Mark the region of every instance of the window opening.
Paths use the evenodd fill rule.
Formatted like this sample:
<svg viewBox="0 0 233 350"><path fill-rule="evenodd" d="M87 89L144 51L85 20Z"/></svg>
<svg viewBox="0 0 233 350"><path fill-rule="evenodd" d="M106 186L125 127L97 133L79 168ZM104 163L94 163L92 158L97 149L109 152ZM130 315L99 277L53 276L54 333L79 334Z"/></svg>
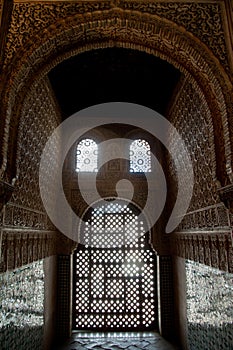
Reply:
<svg viewBox="0 0 233 350"><path fill-rule="evenodd" d="M91 139L84 139L78 143L76 150L76 172L97 172L98 170L98 163L97 165L98 159L98 147L96 143L96 142Z"/></svg>
<svg viewBox="0 0 233 350"><path fill-rule="evenodd" d="M133 141L130 145L130 172L151 172L151 152L149 143L145 140L141 139L138 139Z"/></svg>
<svg viewBox="0 0 233 350"><path fill-rule="evenodd" d="M131 205L127 205L119 200L98 205L88 211L84 218L88 224L84 224L81 230L81 241L85 244L80 244L74 254L74 284L73 329L85 330L151 330L157 328L157 297L155 285L156 267L156 256L149 243L149 235L146 228L146 222L138 218L137 209Z"/></svg>

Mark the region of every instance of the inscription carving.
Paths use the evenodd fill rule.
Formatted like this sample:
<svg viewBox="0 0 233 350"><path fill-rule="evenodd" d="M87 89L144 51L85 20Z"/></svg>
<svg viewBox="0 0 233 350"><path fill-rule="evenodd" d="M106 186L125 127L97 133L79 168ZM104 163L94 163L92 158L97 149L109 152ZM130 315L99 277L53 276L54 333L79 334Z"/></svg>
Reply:
<svg viewBox="0 0 233 350"><path fill-rule="evenodd" d="M191 2L187 3L175 2L170 3L141 1L129 1L123 0L118 3L120 7L126 10L134 10L151 14L168 19L183 27L188 31L194 34L212 50L219 59L225 68L229 71L229 63L227 57L226 43L224 37L224 32L222 16L222 9L221 4L207 3L197 3Z"/></svg>
<svg viewBox="0 0 233 350"><path fill-rule="evenodd" d="M171 236L173 254L181 257L187 259L192 260L212 266L221 270L227 271L232 274L233 270L233 248L232 241L231 232L216 232L200 231L195 233L193 232L177 232ZM189 247L193 247L193 249L189 249Z"/></svg>
<svg viewBox="0 0 233 350"><path fill-rule="evenodd" d="M220 4L202 3L166 3L138 1L120 1L113 5L128 11L138 11L158 16L170 20L194 34L208 46L215 54L228 71L229 68L227 52L222 19L222 8ZM37 35L52 24L61 21L60 26L64 25L63 19L79 14L90 13L94 11L102 11L109 10L112 6L110 1L82 1L75 3L55 3L50 4L46 3L16 3L13 10L11 26L8 35L6 62L12 59L15 51L22 47L28 40L31 41L33 36Z"/></svg>

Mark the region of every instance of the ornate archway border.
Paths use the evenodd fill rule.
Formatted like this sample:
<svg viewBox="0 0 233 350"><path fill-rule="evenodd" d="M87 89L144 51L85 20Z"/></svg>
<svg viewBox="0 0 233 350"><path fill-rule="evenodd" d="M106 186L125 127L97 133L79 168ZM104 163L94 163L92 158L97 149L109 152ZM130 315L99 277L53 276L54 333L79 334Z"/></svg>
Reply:
<svg viewBox="0 0 233 350"><path fill-rule="evenodd" d="M12 178L16 172L15 163L16 138L18 125L25 98L33 83L43 77L51 69L63 60L80 53L93 49L111 47L115 46L140 50L159 57L171 63L188 77L190 81L200 88L211 112L215 136L215 150L217 157L216 162L217 166L216 171L217 179L224 185L233 181L230 137L231 127L229 129L230 117L233 113L232 85L226 73L215 57L207 47L194 36L172 22L158 17L159 16L133 11L124 11L118 8L68 17L49 27L36 37L34 42L30 41L19 51L14 60L15 65L10 77L10 84L6 85L2 101L2 113L5 117L4 132L2 136L3 143L2 152L2 171L7 179Z"/></svg>

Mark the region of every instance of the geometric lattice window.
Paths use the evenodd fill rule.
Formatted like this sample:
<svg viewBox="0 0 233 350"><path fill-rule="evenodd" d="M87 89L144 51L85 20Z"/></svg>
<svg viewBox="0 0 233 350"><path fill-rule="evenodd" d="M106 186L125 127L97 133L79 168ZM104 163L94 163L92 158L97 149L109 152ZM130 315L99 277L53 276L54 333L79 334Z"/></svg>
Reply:
<svg viewBox="0 0 233 350"><path fill-rule="evenodd" d="M98 155L98 147L96 143L96 142L91 139L84 139L78 143L76 150L76 172L96 172L98 171L97 167Z"/></svg>
<svg viewBox="0 0 233 350"><path fill-rule="evenodd" d="M148 142L143 139L137 139L132 142L130 146L130 172L151 172L151 155L150 146Z"/></svg>
<svg viewBox="0 0 233 350"><path fill-rule="evenodd" d="M83 226L81 234L81 241L74 255L74 290L73 329L84 330L149 330L157 328L157 294L155 285L156 275L156 256L149 243L149 234L146 228L146 222L138 217L137 209L131 205L126 205L124 201L117 200L103 203L91 208L84 218L86 222Z"/></svg>

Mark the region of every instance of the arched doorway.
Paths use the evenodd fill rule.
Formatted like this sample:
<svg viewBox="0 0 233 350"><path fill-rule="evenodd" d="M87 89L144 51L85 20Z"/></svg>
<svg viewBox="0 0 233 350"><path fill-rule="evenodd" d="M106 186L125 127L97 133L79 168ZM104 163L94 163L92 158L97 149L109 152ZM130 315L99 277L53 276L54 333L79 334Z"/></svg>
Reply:
<svg viewBox="0 0 233 350"><path fill-rule="evenodd" d="M158 328L158 318L156 272L156 255L149 242L150 234L147 228L146 218L141 219L139 208L119 199L99 202L89 209L84 216L81 228L81 242L74 254L73 297L73 329L82 330L126 331L131 330L153 330Z"/></svg>

